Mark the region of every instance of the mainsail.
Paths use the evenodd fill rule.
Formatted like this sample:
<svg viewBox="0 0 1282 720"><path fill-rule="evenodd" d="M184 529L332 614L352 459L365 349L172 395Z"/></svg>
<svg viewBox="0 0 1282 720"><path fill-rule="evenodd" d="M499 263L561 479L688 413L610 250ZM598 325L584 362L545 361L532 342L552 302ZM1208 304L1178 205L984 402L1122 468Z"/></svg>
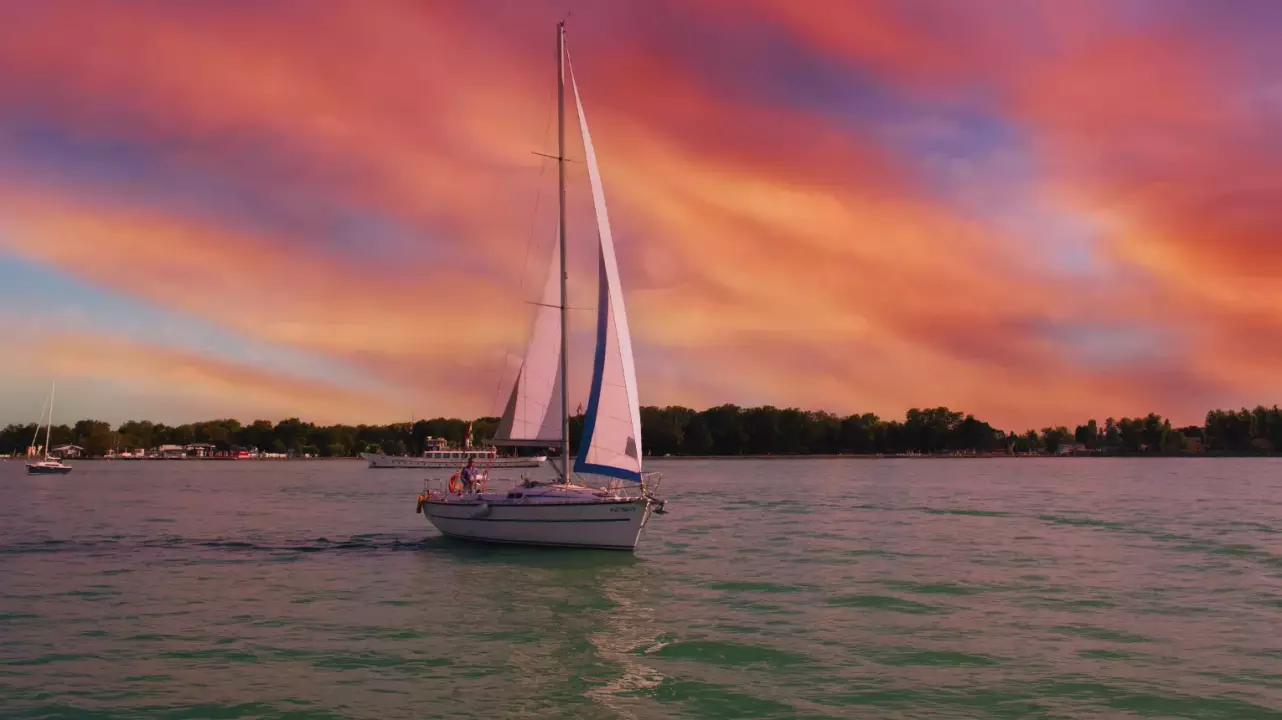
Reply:
<svg viewBox="0 0 1282 720"><path fill-rule="evenodd" d="M524 358L496 432L495 445L553 447L560 446L562 435L562 418L560 316L560 284L559 253L553 251L541 302L537 304L533 328Z"/></svg>
<svg viewBox="0 0 1282 720"><path fill-rule="evenodd" d="M642 463L640 416L632 348L612 236L599 169L582 102L567 53L566 63L570 68L571 84L575 98L598 229L600 261L598 317L592 380L583 432L574 466L575 472L600 475L640 482Z"/></svg>

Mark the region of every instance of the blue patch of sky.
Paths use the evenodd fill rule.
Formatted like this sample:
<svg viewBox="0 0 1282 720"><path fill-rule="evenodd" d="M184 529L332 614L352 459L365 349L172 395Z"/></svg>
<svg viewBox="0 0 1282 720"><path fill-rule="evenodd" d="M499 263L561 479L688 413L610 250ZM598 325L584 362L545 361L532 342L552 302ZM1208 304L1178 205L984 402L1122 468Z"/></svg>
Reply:
<svg viewBox="0 0 1282 720"><path fill-rule="evenodd" d="M122 338L144 344L185 350L203 357L256 367L288 376L317 380L355 389L381 390L378 381L345 364L296 349L246 337L216 324L184 314L154 307L91 285L65 273L0 252L0 305L18 310L0 319L12 329L90 333Z"/></svg>
<svg viewBox="0 0 1282 720"><path fill-rule="evenodd" d="M1181 26L1203 33L1217 33L1251 41L1260 41L1269 46L1275 46L1277 29L1282 23L1282 5L1272 0L1237 0L1231 6L1197 0L1117 0L1113 6L1117 32L1141 33Z"/></svg>
<svg viewBox="0 0 1282 720"><path fill-rule="evenodd" d="M869 69L845 60L816 54L794 37L763 27L754 33L738 34L721 44L716 28L691 28L666 40L667 50L680 56L682 64L706 84L736 100L764 106L784 106L821 117L865 139L870 138L905 164L928 193L965 215L995 226L1017 242L1034 245L1049 269L1071 274L1099 273L1093 253L1100 234L1089 223L1053 206L1041 195L1040 169L1032 140L1024 128L991 111L991 90L980 84L952 88L946 97L933 98L921 93L907 93ZM771 140L785 146L790 141L785 134Z"/></svg>
<svg viewBox="0 0 1282 720"><path fill-rule="evenodd" d="M711 24L682 22L666 26L660 51L671 55L684 74L692 75L718 95L738 102L768 106L784 105L801 110L822 110L839 97L844 104L854 101L869 107L893 101L893 89L881 82L869 71L847 62L817 55L797 39L770 26L725 30ZM785 145L788 138L782 137L777 141Z"/></svg>
<svg viewBox="0 0 1282 720"><path fill-rule="evenodd" d="M912 168L931 194L962 214L997 229L1013 242L1033 246L1049 270L1076 275L1093 275L1103 270L1095 261L1096 248L1101 238L1100 230L1087 220L1055 205L1047 195L1048 187L1030 138L1021 127L993 114L965 107L932 107L917 103L909 103L872 118L865 114L857 123Z"/></svg>
<svg viewBox="0 0 1282 720"><path fill-rule="evenodd" d="M1146 364L1167 358L1178 348L1178 341L1169 330L1138 324L1067 322L1054 321L1043 318L1030 319L1036 334L1059 345L1069 359L1086 366L1101 369Z"/></svg>
<svg viewBox="0 0 1282 720"><path fill-rule="evenodd" d="M163 132L144 136L145 129L111 122L96 130L63 128L55 117L10 116L0 126L0 155L11 173L18 173L28 181L123 204L148 207L200 221L230 231L271 237L304 252L320 253L360 261L401 261L426 258L446 262L459 261L456 245L432 241L431 230L381 209L349 201L332 189L360 186L360 173L333 168L298 156L268 138L243 135L218 137L214 146L168 138Z"/></svg>

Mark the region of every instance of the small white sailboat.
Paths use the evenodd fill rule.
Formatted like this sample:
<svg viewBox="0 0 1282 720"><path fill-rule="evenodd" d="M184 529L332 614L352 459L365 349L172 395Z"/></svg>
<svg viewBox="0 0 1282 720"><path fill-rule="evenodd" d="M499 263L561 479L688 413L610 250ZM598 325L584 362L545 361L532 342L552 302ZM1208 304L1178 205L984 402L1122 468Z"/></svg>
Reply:
<svg viewBox="0 0 1282 720"><path fill-rule="evenodd" d="M72 471L72 467L49 455L53 406L56 383L51 386L51 391L48 402L48 415L46 421L46 439L41 451L44 457L40 460L26 462L27 474L67 474ZM28 456L34 456L36 449L36 444L39 434L39 424L28 450ZM42 418L46 417L43 412Z"/></svg>
<svg viewBox="0 0 1282 720"><path fill-rule="evenodd" d="M432 489L419 496L417 509L443 534L463 539L532 545L633 550L653 512L662 512L663 502L655 493L661 475L642 471L641 425L632 348L615 253L596 156L566 50L564 23L557 23L558 86L559 250L553 257L542 301L538 306L527 351L496 433L495 445L558 448L562 459L556 481L540 482L527 479L509 490L486 490L486 470L481 471L472 487L463 487L451 479L450 488ZM567 381L566 203L565 198L565 94L567 69L575 100L596 217L599 251L599 299L592 381L578 454L570 471Z"/></svg>

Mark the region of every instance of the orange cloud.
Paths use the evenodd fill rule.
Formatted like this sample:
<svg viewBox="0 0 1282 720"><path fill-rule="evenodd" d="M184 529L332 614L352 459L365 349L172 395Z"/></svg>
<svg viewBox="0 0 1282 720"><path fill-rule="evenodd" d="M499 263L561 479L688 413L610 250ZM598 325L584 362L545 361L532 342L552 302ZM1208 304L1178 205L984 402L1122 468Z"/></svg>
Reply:
<svg viewBox="0 0 1282 720"><path fill-rule="evenodd" d="M1038 166L1033 194L1096 222L1109 271L1141 271L1160 287L1067 277L1046 269L1047 240L1017 237L938 198L918 168L841 119L759 97L730 93L673 49L681 40L639 5L586 8L570 44L603 166L638 347L655 369L640 368L643 402L710 403L743 399L898 415L909 405L953 404L1000 423L1032 425L1138 412L1200 413L1208 393L1263 386L1261 364L1216 364L1199 350L1173 347L1173 355L1101 368L1075 358L1056 328L1131 322L1178 328L1179 337L1241 343L1245 326L1273 327L1278 309L1276 222L1262 209L1279 194L1273 156L1253 151L1262 120L1235 120L1219 110L1232 103L1198 65L1208 47L1101 32L1114 18L1107 4L1034 4L1000 12L940 5L927 17L900 3L705 2L681 7L726 35L713 40L741 53L770 21L831 58L873 73L886 90L971 110L976 87L1028 135ZM251 228L102 194L2 177L5 250L256 337L345 358L452 413L486 412L501 350L519 347L526 325L522 280L543 261L524 258L534 196L543 188L534 237L551 237L552 176L530 150L550 151L552 10L516 2L497 20L492 6L353 2L312 6L191 6L139 4L126 16L93 2L22 14L0 29L0 103L39 109L85 134L141 135L193 173L226 176L270 197L275 183L308 188L314 200L373 209L424 238L397 248L392 262L327 248L319 238ZM591 236L580 165L571 181L573 236L581 248ZM595 293L576 278L571 304L589 305ZM593 257L579 251L573 268L592 277ZM252 147L270 148L259 164L245 158ZM1237 202L1214 202L1217 186ZM1028 24L1013 32L1008 11Z"/></svg>
<svg viewBox="0 0 1282 720"><path fill-rule="evenodd" d="M391 357L463 353L491 347L519 333L524 322L500 286L443 273L408 278L393 269L381 274L378 267L318 256L300 257L266 238L234 234L143 211L104 206L65 204L13 188L0 201L8 231L0 247L29 259L54 265L100 284L120 287L158 304L205 317L255 337L337 354L372 352ZM476 322L463 323L445 307L464 305Z"/></svg>
<svg viewBox="0 0 1282 720"><path fill-rule="evenodd" d="M919 95L951 103L968 88L984 88L993 112L1021 125L1038 155L1040 194L1069 214L1089 218L1099 232L1099 259L1121 283L1058 289L1064 307L1077 306L1076 318L1139 322L1168 330L1177 341L1141 368L1086 371L1083 377L1036 354L1010 357L998 364L1017 373L1037 366L1104 406L1109 377L1123 383L1130 413L1145 404L1196 421L1200 403L1272 402L1282 391L1274 370L1282 348L1270 339L1281 331L1282 221L1275 209L1282 204L1282 154L1275 135L1282 113L1273 96L1279 77L1260 64L1260 48L1222 26L1223 17L1181 17L1197 8L1157 8L1140 33L1117 3L1032 3L1019 7L1020 28L981 10L949 19L949 8L936 4L921 24L911 8L899 3L829 3L825 14L812 5L762 1L757 7L833 58L877 73ZM998 353L1009 334L978 331L989 322L974 316L956 336L967 345ZM1032 315L1055 318L1038 306Z"/></svg>
<svg viewBox="0 0 1282 720"><path fill-rule="evenodd" d="M41 378L54 377L63 382L105 381L128 384L130 399L107 410L118 421L139 411L138 398L178 400L195 407L215 409L221 413L242 418L281 418L293 416L320 423L386 422L388 418L408 415L407 407L396 398L367 391L357 391L242 364L228 363L171 348L136 343L109 336L53 332L21 334L2 361L10 372L39 367ZM67 413L76 413L85 400L64 391L61 405ZM85 414L102 416L102 409L83 409ZM187 421L207 418L186 416Z"/></svg>
<svg viewBox="0 0 1282 720"><path fill-rule="evenodd" d="M1040 147L1056 174L1056 191L1065 204L1103 219L1106 245L1116 263L1143 271L1150 279L1157 302L1144 313L1154 321L1178 328L1189 338L1189 353L1182 358L1190 375L1229 386L1237 402L1271 402L1282 390L1273 368L1282 357L1282 346L1272 340L1282 329L1282 215L1282 147L1275 138L1282 110L1267 103L1270 85L1249 60L1237 39L1186 25L1177 25L1146 37L1080 38L1073 51L1039 67L1014 88L1015 110L1038 130Z"/></svg>

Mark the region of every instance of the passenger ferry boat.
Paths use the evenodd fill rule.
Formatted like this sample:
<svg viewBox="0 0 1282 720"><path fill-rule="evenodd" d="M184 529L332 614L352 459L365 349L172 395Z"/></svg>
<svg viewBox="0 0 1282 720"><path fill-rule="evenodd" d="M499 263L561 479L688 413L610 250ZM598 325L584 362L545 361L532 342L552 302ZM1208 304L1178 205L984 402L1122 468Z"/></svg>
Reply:
<svg viewBox="0 0 1282 720"><path fill-rule="evenodd" d="M464 448L449 448L444 438L427 438L428 449L420 457L402 456L391 456L380 453L362 453L361 457L369 462L369 468L391 469L458 469L466 465L471 458L477 468L503 469L540 467L547 460L546 456L499 456L496 448L490 447L470 448L470 430L469 439Z"/></svg>

